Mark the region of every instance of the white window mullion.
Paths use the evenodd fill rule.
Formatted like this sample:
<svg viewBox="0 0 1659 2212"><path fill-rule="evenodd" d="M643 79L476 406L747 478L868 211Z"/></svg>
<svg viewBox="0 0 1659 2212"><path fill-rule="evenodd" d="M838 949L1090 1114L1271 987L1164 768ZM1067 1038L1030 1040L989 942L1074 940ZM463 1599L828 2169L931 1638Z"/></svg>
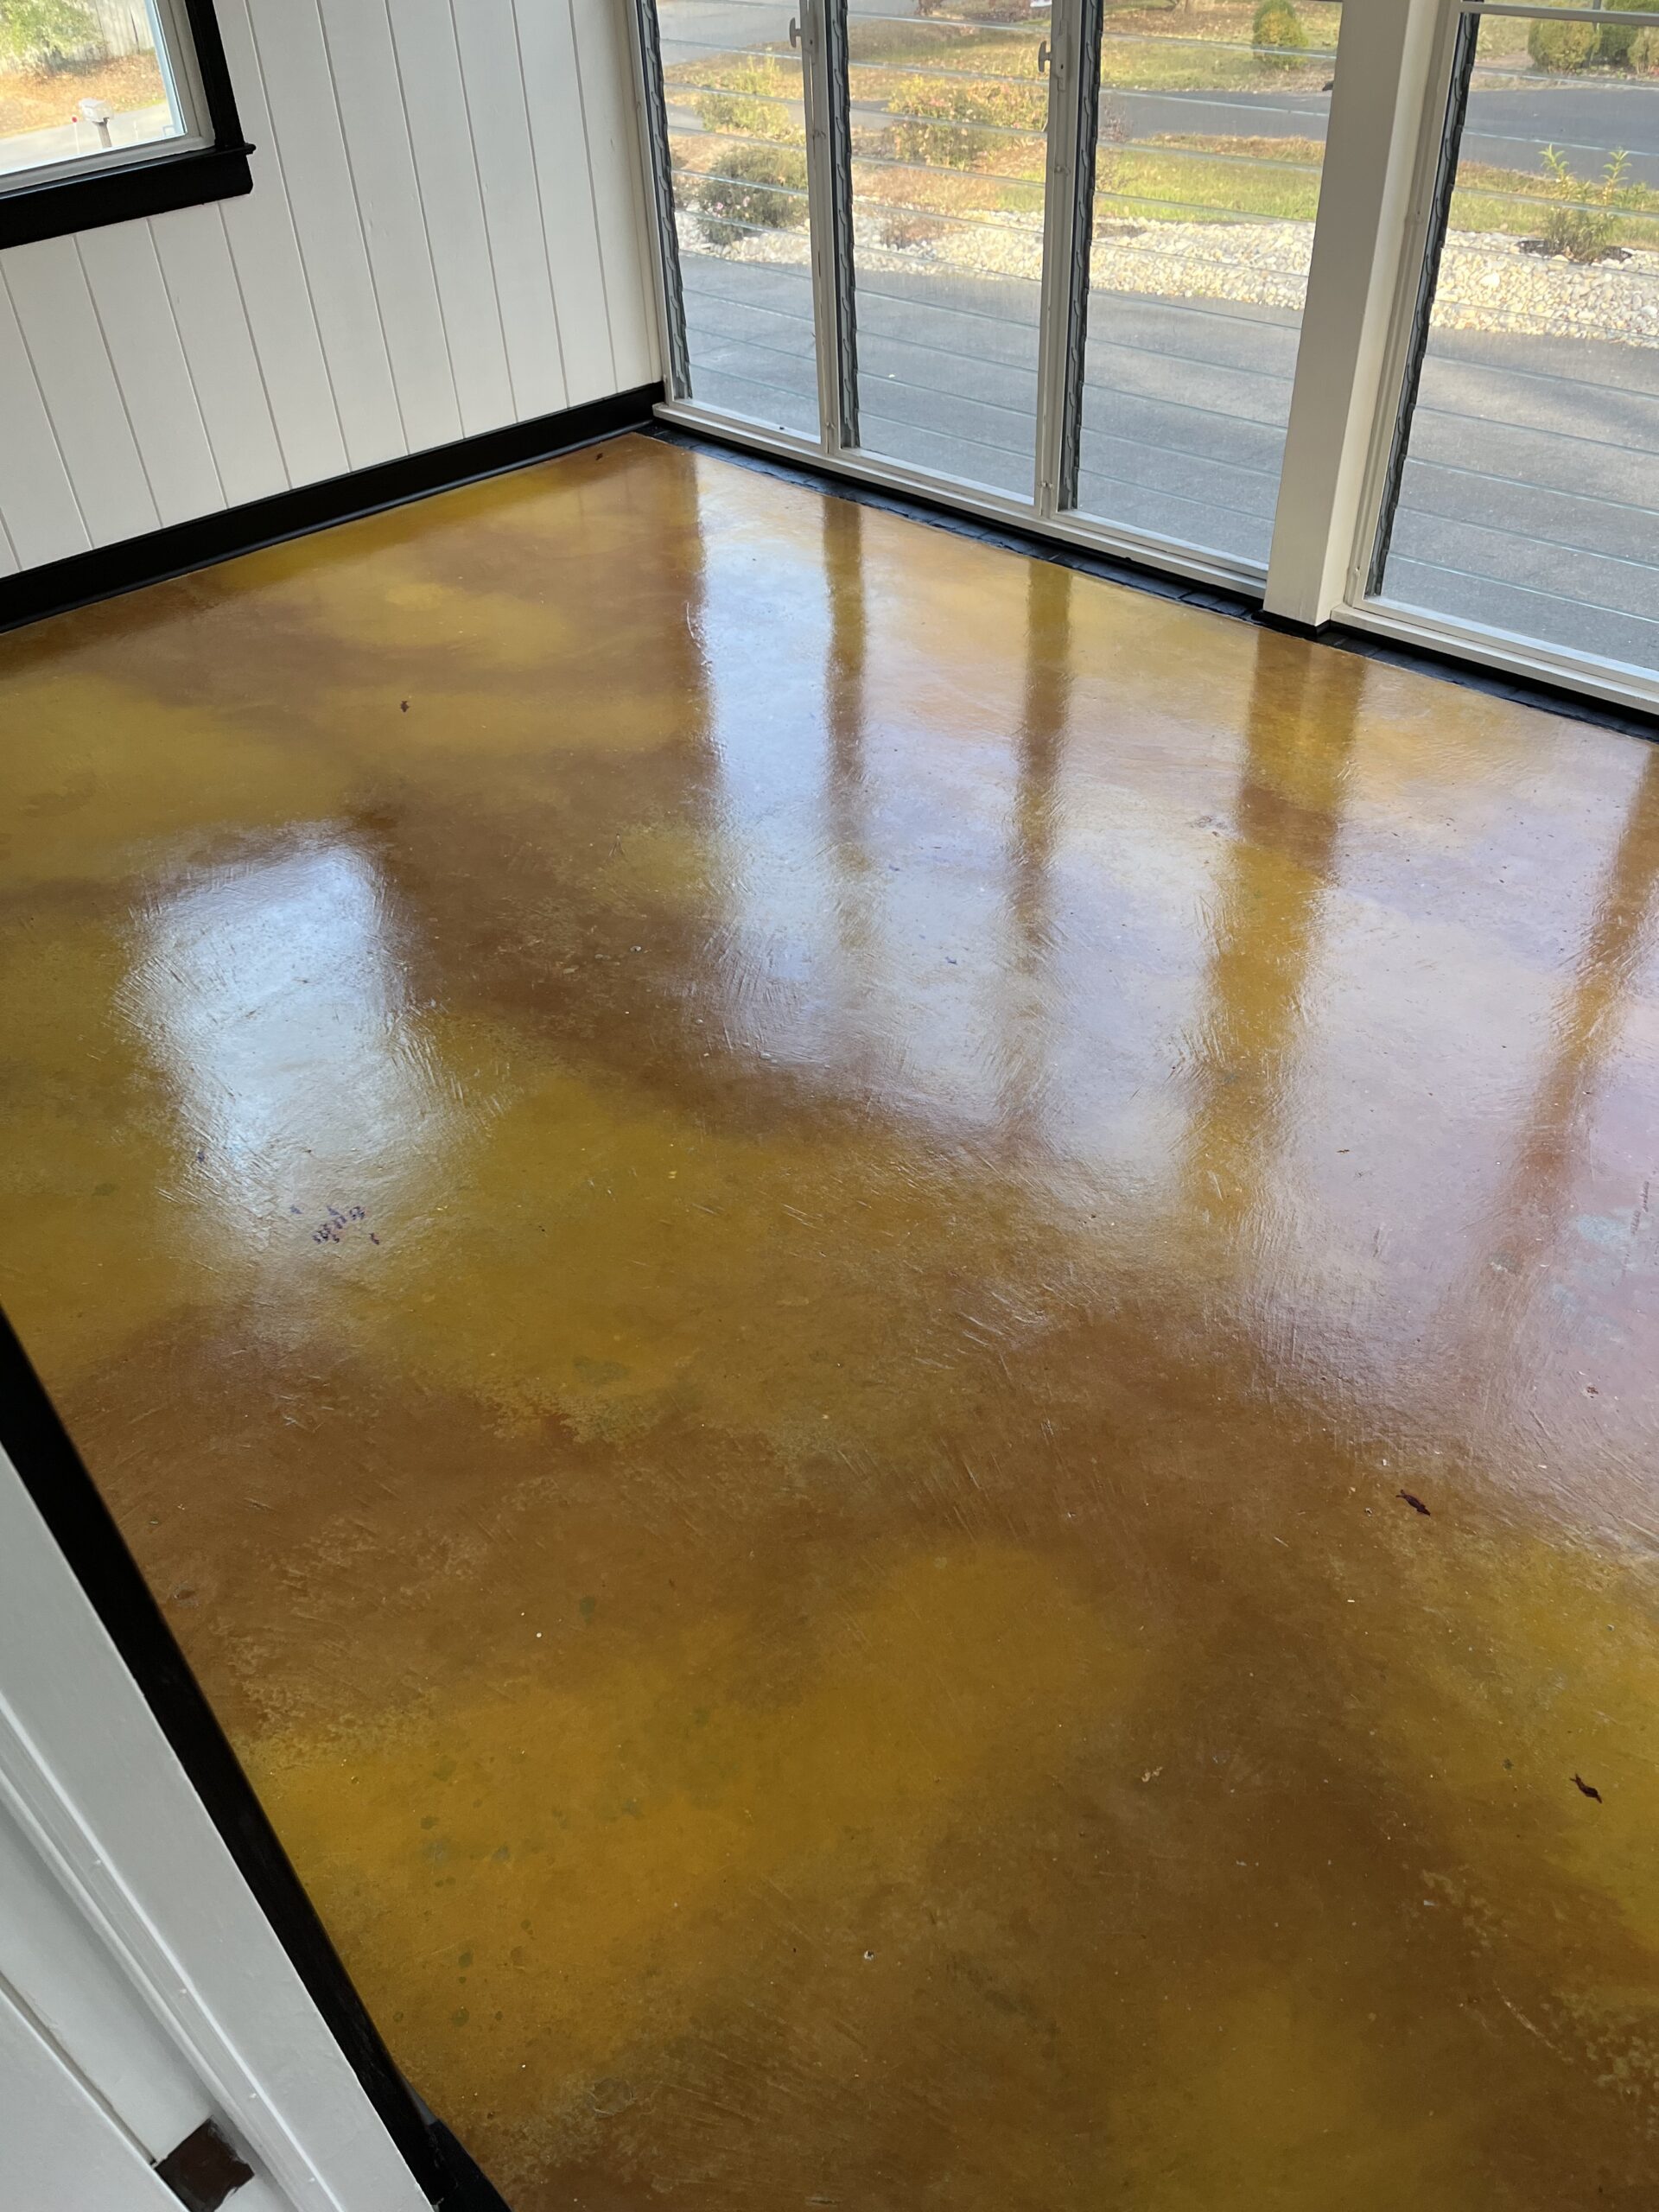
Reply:
<svg viewBox="0 0 1659 2212"><path fill-rule="evenodd" d="M1425 144L1438 140L1433 93L1452 0L1353 0L1343 10L1319 199L1264 600L1266 612L1308 628L1319 626L1345 600L1381 411L1392 408L1392 344L1407 252L1414 250L1414 203L1423 184Z"/></svg>

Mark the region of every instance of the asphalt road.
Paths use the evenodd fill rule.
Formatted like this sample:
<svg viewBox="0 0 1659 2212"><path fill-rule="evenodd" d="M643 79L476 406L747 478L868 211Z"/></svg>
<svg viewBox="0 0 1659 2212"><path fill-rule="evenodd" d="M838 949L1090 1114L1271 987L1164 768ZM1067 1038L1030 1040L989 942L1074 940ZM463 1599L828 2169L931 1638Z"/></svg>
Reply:
<svg viewBox="0 0 1659 2212"><path fill-rule="evenodd" d="M1455 333L1440 337L1427 365L1387 586L1391 597L1650 668L1659 665L1659 353L1599 343ZM1257 561L1265 560L1296 344L1295 318L1281 310L1096 293L1090 310L1081 505L1107 519ZM874 452L1022 494L1030 491L1036 358L1033 287L1026 283L880 269L860 287L859 315L864 444ZM688 254L683 263L696 394L704 402L814 435L817 402L805 272Z"/></svg>
<svg viewBox="0 0 1659 2212"><path fill-rule="evenodd" d="M1659 81L1577 86L1563 82L1512 90L1473 89L1463 143L1464 159L1514 169L1538 170L1545 145L1554 144L1586 179L1597 176L1613 149L1623 149L1631 156L1626 174L1630 181L1659 185ZM1135 140L1175 133L1323 139L1327 132L1329 94L1143 92L1109 87L1102 92L1103 117L1117 116Z"/></svg>
<svg viewBox="0 0 1659 2212"><path fill-rule="evenodd" d="M1630 153L1630 180L1659 186L1659 83L1558 81L1515 89L1474 87L1463 148L1467 160L1529 171L1540 168L1544 146L1555 145L1586 178L1595 176L1615 148ZM1133 140L1175 133L1324 138L1328 125L1329 93L1292 93L1270 87L1254 92L1140 92L1111 86L1103 91L1103 118L1114 118ZM785 41L797 9L766 0L669 0L661 15L664 62L709 60L709 49L753 50ZM914 0L881 0L883 15L909 14Z"/></svg>

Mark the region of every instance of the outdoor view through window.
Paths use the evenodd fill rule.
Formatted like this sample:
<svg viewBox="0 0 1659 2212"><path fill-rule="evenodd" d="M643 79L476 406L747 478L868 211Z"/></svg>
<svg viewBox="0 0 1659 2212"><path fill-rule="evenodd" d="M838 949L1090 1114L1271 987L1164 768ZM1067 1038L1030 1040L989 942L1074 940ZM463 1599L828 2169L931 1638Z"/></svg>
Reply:
<svg viewBox="0 0 1659 2212"><path fill-rule="evenodd" d="M1253 565L1267 560L1319 188L1340 11L1335 4L1183 0L1174 6L1105 10L1077 504L1084 512L1139 532L1194 543ZM870 453L1024 498L1033 482L1052 12L1046 0L854 0L847 16L861 444ZM766 0L660 0L658 10L695 395L704 404L815 435L817 408L799 60L789 35L798 10Z"/></svg>
<svg viewBox="0 0 1659 2212"><path fill-rule="evenodd" d="M1630 23L1627 10L1609 6L1605 24L1483 10L1469 73L1465 119L1455 149L1444 242L1380 587L1387 599L1649 671L1659 665L1659 27Z"/></svg>
<svg viewBox="0 0 1659 2212"><path fill-rule="evenodd" d="M140 0L0 0L0 177L21 181L26 173L95 162L181 136L186 127L161 60L164 46L154 13Z"/></svg>
<svg viewBox="0 0 1659 2212"><path fill-rule="evenodd" d="M1435 200L1420 319L1403 384L1382 391L1382 443L1402 411L1368 588L1380 601L1646 671L1659 667L1659 0L1608 0L1603 22L1494 0L1459 51L1447 175ZM1115 531L1197 548L1247 575L1267 569L1294 376L1325 373L1302 353L1302 319L1331 121L1342 10L1336 0L1180 0L1128 8L1103 0L1075 511ZM1052 16L1050 0L849 0L845 9L852 238L846 283L857 333L858 443L869 457L1027 500L1034 480ZM779 0L658 0L667 125L694 398L699 404L816 440L818 410L809 192L800 10ZM1438 86L1425 122L1438 145L1444 117Z"/></svg>

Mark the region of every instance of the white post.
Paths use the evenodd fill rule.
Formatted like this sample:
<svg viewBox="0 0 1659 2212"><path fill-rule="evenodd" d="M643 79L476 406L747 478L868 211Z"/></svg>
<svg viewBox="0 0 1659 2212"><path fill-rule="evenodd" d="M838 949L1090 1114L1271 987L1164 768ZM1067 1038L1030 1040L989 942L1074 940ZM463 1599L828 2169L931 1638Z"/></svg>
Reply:
<svg viewBox="0 0 1659 2212"><path fill-rule="evenodd" d="M1394 403L1389 370L1408 241L1416 238L1413 193L1423 182L1425 140L1438 143L1440 118L1429 107L1437 40L1452 0L1347 0L1342 16L1320 194L1264 602L1267 613L1313 628L1346 598L1379 410Z"/></svg>

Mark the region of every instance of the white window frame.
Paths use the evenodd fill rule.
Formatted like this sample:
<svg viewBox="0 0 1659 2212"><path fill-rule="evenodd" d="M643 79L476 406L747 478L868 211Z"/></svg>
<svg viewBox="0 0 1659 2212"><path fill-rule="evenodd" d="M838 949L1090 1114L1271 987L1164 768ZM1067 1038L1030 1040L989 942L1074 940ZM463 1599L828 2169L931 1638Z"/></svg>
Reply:
<svg viewBox="0 0 1659 2212"><path fill-rule="evenodd" d="M1259 598L1267 618L1313 634L1332 622L1648 713L1659 712L1659 676L1373 596L1367 588L1433 215L1459 22L1465 13L1605 21L1596 9L1529 4L1529 0L1351 0L1343 8L1320 193L1269 557L1257 564L1082 517L1058 504L1060 429L1077 283L1079 188L1070 148L1087 134L1052 130L1041 302L1033 498L1028 502L875 456L840 439L831 378L838 343L833 251L815 248L812 263L823 430L813 441L692 399L677 300L653 0L633 0L630 13L640 129L656 216L652 270L667 394L657 414L688 428L1139 565ZM800 0L810 165L820 179L818 206L830 205L830 154L823 146L828 57L845 0ZM1085 0L1053 0L1050 117L1077 117L1086 29ZM1659 23L1659 0L1651 16L1621 12L1620 24Z"/></svg>

